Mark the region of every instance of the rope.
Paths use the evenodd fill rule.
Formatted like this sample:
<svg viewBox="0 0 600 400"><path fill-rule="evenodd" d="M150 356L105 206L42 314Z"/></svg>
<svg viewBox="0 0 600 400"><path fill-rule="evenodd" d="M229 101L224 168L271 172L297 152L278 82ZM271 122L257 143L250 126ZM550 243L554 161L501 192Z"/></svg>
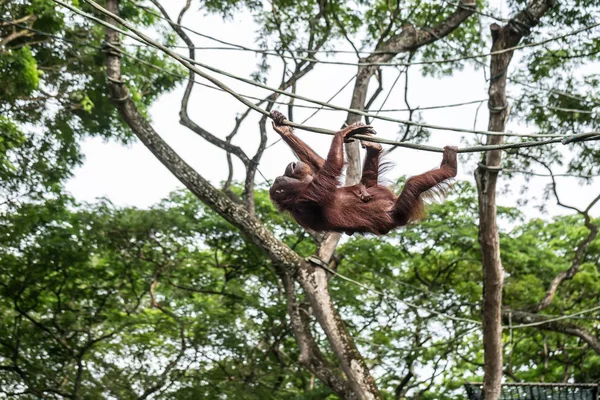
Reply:
<svg viewBox="0 0 600 400"><path fill-rule="evenodd" d="M512 326L513 329L524 328L532 327L542 325L551 322L555 322L563 320L568 319L574 318L581 315L597 311L600 311L600 306L599 306L584 310L574 313L547 319L546 320L529 323L517 325ZM536 314L532 315L539 317L545 315ZM505 328L507 327L502 327Z"/></svg>
<svg viewBox="0 0 600 400"><path fill-rule="evenodd" d="M322 64L350 66L377 66L392 67L437 64L452 63L465 60L488 57L505 53L524 48L541 46L548 43L566 38L599 27L600 23L589 25L569 32L565 34L554 36L538 42L527 43L504 49L491 52L469 55L457 58L430 60L405 63L406 62L348 62L319 60L313 57L305 57L291 56L263 49L256 49L225 41L197 31L184 25L172 22L176 26L204 38L233 47L227 50L245 51L302 61L315 62ZM147 7L140 7L160 19L166 20L165 17ZM372 54L396 54L392 51L376 51L370 52L366 51L363 53ZM302 50L311 53L311 50ZM520 23L520 21L515 21L515 23Z"/></svg>
<svg viewBox="0 0 600 400"><path fill-rule="evenodd" d="M158 66L146 60L137 57L105 42L102 44L110 49L110 52L103 47L75 40L69 39L20 24L0 17L0 21L35 33L68 43L91 48L106 52L112 55L125 57L139 62L152 68L170 75L184 79L188 79L188 76L174 72ZM429 106L418 106L412 109L422 111L458 107L476 104L488 101L487 99L480 99L454 103ZM398 108L394 109L365 109L364 112L406 112L412 110L407 108ZM323 111L337 111L339 110L325 108L322 106L313 106L301 104L294 104L294 107ZM551 109L555 109L560 111L578 113L594 113L591 111L572 109L566 109L548 106L543 107ZM221 92L226 92L222 89L202 82L194 81L193 83L197 85ZM243 97L254 100L263 102L265 99L245 94L239 94ZM273 101L274 104L283 105L287 106L289 103L278 101ZM538 103L532 103L530 104L543 106ZM515 101L523 101L515 98ZM357 77L355 73L352 78ZM141 44L139 46L148 46ZM113 78L106 78L110 80ZM343 86L346 87L348 83Z"/></svg>
<svg viewBox="0 0 600 400"><path fill-rule="evenodd" d="M327 100L327 103L330 103L334 99L356 78L357 74L354 74L342 87ZM307 122L313 117L320 111L324 109L324 108L325 107L321 106L308 117L301 122L301 124L305 124Z"/></svg>
<svg viewBox="0 0 600 400"><path fill-rule="evenodd" d="M196 68L193 63L213 71L253 85L291 97L340 110L368 117L378 118L383 120L434 129L448 130L460 132L483 134L493 136L542 137L548 137L556 139L497 145L479 146L459 149L459 153L464 153L539 146L562 141L564 135L552 134L541 134L537 135L486 131L476 131L460 128L452 128L414 122L369 114L359 110L336 106L323 102L296 95L227 73L216 68L200 63L178 54L148 37L119 17L110 12L91 0L84 0L100 12L112 18L125 27L132 31L135 35L125 31L59 0L51 0L82 16L86 17L137 41L141 41L160 50L178 61L188 69L211 82L240 101L248 107L268 117L270 113L249 101L215 78ZM441 153L443 148L425 145L393 141L365 135L355 135L355 139L366 140L396 146ZM283 122L292 127L313 132L332 135L335 131L298 124L288 121ZM572 136L579 140L593 138L600 135L599 131L589 133L582 133Z"/></svg>
<svg viewBox="0 0 600 400"><path fill-rule="evenodd" d="M88 43L83 42L66 38L23 25L7 19L0 17L0 21L38 34L68 43L107 52L105 48ZM112 50L118 51L118 53L109 52L110 55L121 56L137 61L154 69L179 78L185 79L189 76L174 72L158 66L146 60L137 57L113 46L106 44ZM481 99L462 102L445 104L428 106L419 106L412 109L422 111L458 107L476 104L488 101L487 99ZM594 113L594 111L581 110L575 109L567 109L543 105L533 102L530 104L565 112L580 113ZM390 109L365 109L364 112L406 112L412 110L405 108L394 108ZM294 107L307 109L329 111L337 111L339 110L325 108L322 106L314 106L302 104L294 104ZM194 84L213 90L221 92L226 92L222 89L202 82L194 81ZM255 96L244 94L239 94L246 98L262 102L267 100ZM287 106L288 103L280 101L272 101L273 104L283 105ZM127 46L142 46L147 47L147 44L121 44ZM176 48L189 48L186 46L172 46ZM514 98L515 101L523 102L522 100ZM351 79L356 78L354 74Z"/></svg>
<svg viewBox="0 0 600 400"><path fill-rule="evenodd" d="M313 256L306 259L309 262L322 268L328 272L342 279L362 288L385 297L392 298L412 308L424 311L428 313L442 317L442 318L461 322L465 322L477 325L481 325L481 322L473 319L458 317L447 314L434 310L429 309L407 301L400 299L395 296L392 296L384 292L375 289L343 275L333 270L323 261Z"/></svg>
<svg viewBox="0 0 600 400"><path fill-rule="evenodd" d="M264 115L268 115L268 112L249 102L240 95L213 77L195 68L191 64L197 65L219 74L238 80L251 85L290 97L338 110L356 114L366 117L413 126L432 129L497 136L531 137L538 138L553 138L564 137L559 134L527 134L508 132L498 132L482 130L474 130L462 128L443 126L387 117L368 113L361 110L337 106L329 103L316 100L271 87L252 80L240 77L191 59L174 52L143 34L119 17L112 14L91 0L86 0L95 8L105 14L110 16L139 36L135 36L84 12L59 0L52 0L56 3L60 4L78 14L91 19L137 41L141 41L162 51L178 61L192 71L203 77L230 94L249 107ZM299 129L320 133L330 134L332 131L296 124L286 120L286 124Z"/></svg>
<svg viewBox="0 0 600 400"><path fill-rule="evenodd" d="M564 137L559 134L527 134L508 132L499 132L480 130L475 130L453 127L442 126L386 117L368 113L361 110L342 107L294 94L237 76L178 54L157 43L140 32L120 18L113 15L101 7L91 0L86 0L97 9L113 18L139 36L139 38L133 35L58 0L52 0L83 16L89 17L97 22L137 41L141 39L148 44L166 53L200 76L210 81L225 91L231 94L240 101L261 114L268 115L266 111L250 103L218 80L190 65L194 64L212 71L257 87L281 94L290 97L338 110L356 114L363 116L397 123L425 128L486 135L491 136L511 136L518 137L553 138ZM284 122L289 125L296 128L319 133L331 134L333 131L293 123L289 121Z"/></svg>
<svg viewBox="0 0 600 400"><path fill-rule="evenodd" d="M199 32L183 25L176 23L175 25L199 36L231 47L205 47L200 46L194 47L194 49L207 50L222 50L247 51L259 53L270 52L278 52L280 49L254 49L236 43L230 42L205 34ZM395 52L376 50L317 50L297 48L292 50L298 52L311 53L344 54L390 54ZM474 9L475 7L466 5L462 3L452 3L445 0L441 0L444 2L455 7L470 10L475 14L481 15L490 18L494 19L500 22L507 22L510 20ZM146 6L135 4L139 7L156 17L163 20L169 21L164 15ZM171 46L174 48L188 49L188 46Z"/></svg>
<svg viewBox="0 0 600 400"><path fill-rule="evenodd" d="M60 4L78 14L91 19L137 41L141 41L162 51L178 61L192 71L213 83L256 111L266 116L268 112L249 102L224 84L211 76L193 67L194 64L219 74L232 78L251 85L290 97L338 110L356 114L366 117L417 127L467 133L472 133L493 136L533 137L537 138L558 137L564 137L559 134L528 134L508 132L499 132L467 129L436 125L382 116L365 112L360 110L343 107L312 99L271 87L255 81L237 76L181 55L156 42L133 27L121 18L111 13L91 0L85 0L101 12L112 17L125 27L136 33L137 37L65 3L59 0L52 0L56 3ZM286 121L287 124L296 128L319 133L332 133L323 129L296 124Z"/></svg>
<svg viewBox="0 0 600 400"><path fill-rule="evenodd" d="M445 319L456 321L465 322L481 326L482 322L477 320L450 315L439 311L430 309L407 301L373 288L346 276L330 268L325 262L314 256L310 256L305 261L322 268L328 272L348 282L371 292L400 302L412 308L427 312ZM540 314L533 314L533 316L540 317L551 317L541 321L517 325L513 325L511 320L508 326L503 325L502 328L511 330L532 327L567 319L572 319L582 315L600 310L600 306L587 309L571 314L559 316L552 316Z"/></svg>

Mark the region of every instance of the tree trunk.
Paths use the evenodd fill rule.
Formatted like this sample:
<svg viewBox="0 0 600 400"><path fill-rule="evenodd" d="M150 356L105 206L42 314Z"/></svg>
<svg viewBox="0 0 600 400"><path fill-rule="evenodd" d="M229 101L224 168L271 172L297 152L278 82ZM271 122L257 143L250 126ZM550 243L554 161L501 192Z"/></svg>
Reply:
<svg viewBox="0 0 600 400"><path fill-rule="evenodd" d="M359 66L356 78L351 101L350 108L360 110L364 108L370 80L377 68L373 66ZM360 148L358 142L354 141L345 145L347 159L346 180L345 184L349 186L356 184L360 181L361 175L361 167ZM349 125L361 120L361 116L357 114L348 113L345 123Z"/></svg>
<svg viewBox="0 0 600 400"><path fill-rule="evenodd" d="M474 173L478 191L479 213L479 242L481 247L483 267L483 324L484 370L483 396L484 400L496 400L500 399L503 364L502 331L502 295L504 272L501 260L499 238L496 216L496 184L502 158L502 153L499 149L485 153L483 161ZM513 50L492 55L490 63L490 79L488 108L490 113L488 131L504 132L509 115L509 108L506 96L507 71L513 55ZM492 52L502 50L516 46L522 38L530 33L530 29L538 24L539 20L551 6L551 0L532 0L525 9L517 14L505 25L492 24L490 28L492 36ZM504 140L504 136L488 136L486 144L501 144Z"/></svg>
<svg viewBox="0 0 600 400"><path fill-rule="evenodd" d="M502 342L502 321L501 317L502 293L504 274L500 256L499 237L496 219L496 187L498 171L493 169L500 166L502 155L502 151L491 151L485 154L485 166L481 166L474 172L478 190L480 225L479 226L479 239L483 261L483 334L484 356L484 383L483 387L484 399L489 400L496 400L500 398L503 361ZM503 53L492 57L491 64L491 74L492 78L489 89L489 104L490 114L488 130L493 131L503 132L509 112L507 101L505 94L506 78L505 72L513 53ZM505 41L500 36L502 32L499 25L493 24L491 28L493 41L492 52L502 48ZM499 144L503 142L503 136L488 136L487 144Z"/></svg>

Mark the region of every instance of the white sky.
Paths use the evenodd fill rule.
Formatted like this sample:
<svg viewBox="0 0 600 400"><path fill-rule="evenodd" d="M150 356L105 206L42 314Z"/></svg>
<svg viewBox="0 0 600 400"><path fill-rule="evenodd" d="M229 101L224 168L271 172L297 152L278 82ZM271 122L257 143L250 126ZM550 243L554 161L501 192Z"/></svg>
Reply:
<svg viewBox="0 0 600 400"><path fill-rule="evenodd" d="M81 143L86 160L67 184L67 189L79 200L92 201L99 197L106 197L117 205L126 206L149 207L168 195L172 190L183 187L139 141L128 147L113 143L106 143L99 139L91 139ZM172 92L161 96L150 110L154 128L176 151L202 175L216 185L227 177L226 154L179 124L178 116L183 90L181 86ZM482 72L467 68L451 77L441 78L422 77L413 66L409 73L409 99L411 106L432 106L487 98L487 86ZM235 116L245 110L244 106L228 94L196 86L189 107L190 115L198 124L223 139L232 129ZM188 12L183 24L220 39L256 48L255 40L257 27L249 13L236 14L233 20L224 22L218 17L205 16L196 10ZM299 82L297 93L308 97L326 101L355 74L356 66L319 65ZM246 78L254 71L260 58L253 53L236 51L201 51L197 52L197 60ZM397 164L387 177L394 178L404 174L413 175L433 168L439 164L442 154L398 148L390 157ZM424 111L422 117L427 123L472 129L477 104L463 107ZM284 143L280 142L266 151L259 168L269 180L279 175L294 156ZM574 178L558 178L562 202L584 208L597 193L593 186L580 186ZM258 125L259 115L253 112L243 125L234 142L252 156L258 145L259 136ZM341 111L321 111L307 123L334 130L341 126L347 115ZM298 135L320 153L325 155L332 137L298 130ZM429 144L436 146L453 145L463 146L460 133L434 130ZM520 178L509 180L501 175L499 186L510 185L514 190L509 195L499 194L499 204L515 206L522 182ZM216 76L239 93L265 97L269 92L228 78ZM539 177L529 182L526 196L538 205L549 178ZM473 181L473 171L481 157L468 158L462 154L458 179ZM377 119L373 124L380 137L396 140L400 126ZM403 100L404 78L401 78L387 101L385 108L405 108ZM379 108L398 72L393 68L384 68L384 90L372 108ZM271 57L268 85L274 87L279 84L282 65L278 59ZM352 83L332 103L346 107L350 104ZM484 102L479 113L477 129L487 129L488 112ZM180 0L165 2L172 16L177 14L184 2ZM294 120L299 123L314 110L295 108ZM190 34L197 46L213 46L218 44ZM244 177L243 164L236 162L235 176L239 181ZM353 55L337 55L327 59L355 62ZM524 210L530 218L542 216L536 209L528 205ZM509 121L508 130L524 132L526 128ZM278 139L278 135L268 126L269 144ZM552 205L549 209L552 214L566 212L551 201ZM408 113L385 113L399 119L407 119ZM350 49L346 43L341 42L337 49ZM518 89L509 85L509 92L518 93ZM596 205L594 215L600 214L600 206ZM376 83L373 79L369 89L374 90ZM257 184L264 180L257 173ZM286 114L287 110L280 106L279 110Z"/></svg>

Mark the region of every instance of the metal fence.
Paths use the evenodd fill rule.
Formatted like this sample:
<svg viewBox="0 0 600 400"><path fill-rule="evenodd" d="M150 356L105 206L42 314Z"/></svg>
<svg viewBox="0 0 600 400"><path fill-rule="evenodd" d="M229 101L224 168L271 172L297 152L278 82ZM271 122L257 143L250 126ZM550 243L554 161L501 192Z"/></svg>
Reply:
<svg viewBox="0 0 600 400"><path fill-rule="evenodd" d="M501 400L600 400L600 384L581 384L547 383L511 383L502 385ZM465 386L468 400L482 400L482 383L466 383Z"/></svg>

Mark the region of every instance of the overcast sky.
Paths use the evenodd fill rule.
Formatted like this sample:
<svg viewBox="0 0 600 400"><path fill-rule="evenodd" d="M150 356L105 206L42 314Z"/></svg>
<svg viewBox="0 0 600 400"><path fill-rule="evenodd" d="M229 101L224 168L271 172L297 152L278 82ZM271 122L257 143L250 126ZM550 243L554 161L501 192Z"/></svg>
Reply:
<svg viewBox="0 0 600 400"><path fill-rule="evenodd" d="M124 206L150 207L172 191L182 186L141 143L124 146L92 138L81 143L86 159L66 187L80 201L93 201L99 197L106 197L116 204ZM183 91L181 87L160 97L150 110L153 125L159 134L189 163L216 186L227 177L226 154L179 124L178 114ZM409 69L409 102L412 107L423 107L479 100L487 98L487 85L482 72L467 68L451 77L442 78L422 77L417 67ZM191 117L201 126L223 139L232 130L235 116L245 110L244 106L229 95L196 85L189 107ZM220 39L254 48L257 27L249 13L237 13L234 19L224 22L218 17L206 16L195 10L187 13L182 24ZM296 93L325 102L355 74L356 66L319 65L300 81ZM246 78L257 70L258 56L251 52L203 50L197 53L198 60ZM414 175L436 167L441 159L441 154L399 148L389 156L397 164L387 177L394 179L401 175ZM420 114L427 123L472 129L478 104L459 107L424 111ZM270 180L279 175L295 156L282 141L265 151L259 170ZM592 186L581 186L574 178L557 178L563 202L584 208L596 194ZM252 112L237 136L235 143L251 155L257 150L259 136L258 127L259 113ZM306 124L335 130L345 121L345 112L322 110ZM452 145L465 146L461 133L433 130L429 144L436 146ZM509 184L514 189L512 193L499 195L499 204L515 206L523 180L501 176L499 188ZM301 131L297 134L324 156L332 137ZM265 97L270 92L212 73L239 93ZM459 178L473 182L473 171L481 157L460 156ZM539 177L529 183L527 197L535 204L540 204L543 190L550 178ZM389 96L384 108L404 108L404 75ZM402 126L378 120L372 123L381 138L396 139ZM383 69L384 91L371 108L379 109L399 71L392 67ZM269 58L268 86L278 86L283 64L276 58ZM350 105L351 84L331 102L344 107ZM477 129L487 129L488 112L484 102L478 113ZM314 111L295 107L294 121L301 122ZM172 15L176 15L183 4L183 0L165 2ZM197 46L216 46L215 42L190 34ZM337 55L326 58L330 60L356 62L354 55ZM533 130L509 121L508 130L526 132ZM527 206L524 210L530 218L543 216L533 207ZM235 177L242 180L244 172L241 163L236 163ZM279 136L268 126L269 144L277 140ZM396 112L385 115L407 120L408 113ZM550 213L567 213L551 203ZM519 89L509 84L509 92L518 95ZM336 49L350 49L346 43L340 42ZM593 214L600 215L600 208L597 204ZM257 184L265 181L257 173ZM373 79L371 90L377 85ZM286 109L280 106L279 110L286 113Z"/></svg>

